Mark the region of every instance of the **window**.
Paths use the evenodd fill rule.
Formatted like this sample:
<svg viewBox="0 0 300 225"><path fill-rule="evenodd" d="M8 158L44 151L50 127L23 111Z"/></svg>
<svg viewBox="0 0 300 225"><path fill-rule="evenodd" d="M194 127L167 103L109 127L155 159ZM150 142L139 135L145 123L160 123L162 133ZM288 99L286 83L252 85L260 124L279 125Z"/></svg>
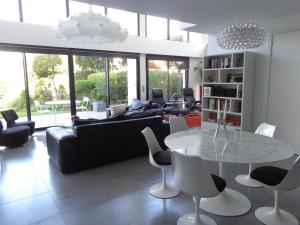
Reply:
<svg viewBox="0 0 300 225"><path fill-rule="evenodd" d="M105 15L105 8L103 6L95 5L91 5L86 3L74 1L71 0L69 3L69 7L70 15L78 14L83 12L87 13L91 6L92 11L95 13L99 13L103 15Z"/></svg>
<svg viewBox="0 0 300 225"><path fill-rule="evenodd" d="M180 41L187 42L187 31L181 30L181 22L179 21L174 20L170 20L170 40L175 41Z"/></svg>
<svg viewBox="0 0 300 225"><path fill-rule="evenodd" d="M0 20L18 21L20 20L19 15L19 9L18 0L0 0Z"/></svg>
<svg viewBox="0 0 300 225"><path fill-rule="evenodd" d="M133 99L137 98L137 79L136 81L137 75L137 64L136 59L124 58L117 58L109 58L109 62L110 66L109 74L110 104L120 104L125 103L129 105Z"/></svg>
<svg viewBox="0 0 300 225"><path fill-rule="evenodd" d="M147 37L150 38L160 40L165 40L167 39L168 27L168 23L166 18L157 17L153 16L148 16L148 15L146 16L147 20L147 25L146 23L147 29Z"/></svg>
<svg viewBox="0 0 300 225"><path fill-rule="evenodd" d="M70 107L71 103L70 99L69 80L68 63L66 55L49 54L44 54L26 53L27 68L29 93L30 97L31 113L32 120L36 122L36 128L57 125L70 126Z"/></svg>
<svg viewBox="0 0 300 225"><path fill-rule="evenodd" d="M66 2L62 0L22 0L23 14L24 23L25 22L37 24L53 26L57 26L60 19L65 18L66 16Z"/></svg>
<svg viewBox="0 0 300 225"><path fill-rule="evenodd" d="M114 21L119 22L122 28L126 28L127 29L129 34L132 35L138 35L138 20L137 15L136 13L120 10L109 8L107 10L107 16L113 20Z"/></svg>
<svg viewBox="0 0 300 225"><path fill-rule="evenodd" d="M23 60L22 53L12 52L0 51L0 74L1 72L0 81L0 109L10 108L14 108L19 116L19 120L23 121L27 120L26 95L25 94L24 71L23 68Z"/></svg>
<svg viewBox="0 0 300 225"><path fill-rule="evenodd" d="M199 44L197 45L202 44L207 44L207 40L208 36L207 34L192 32L189 32L189 42L195 44Z"/></svg>
<svg viewBox="0 0 300 225"><path fill-rule="evenodd" d="M173 59L172 58L168 59L155 59L155 57L147 60L148 80L148 97L149 95L151 100L152 90L154 88L159 88L163 90L165 100L168 101L171 99L177 99L182 100L182 89L186 86L187 76L187 68L188 66L187 59L183 58L183 59L177 57Z"/></svg>

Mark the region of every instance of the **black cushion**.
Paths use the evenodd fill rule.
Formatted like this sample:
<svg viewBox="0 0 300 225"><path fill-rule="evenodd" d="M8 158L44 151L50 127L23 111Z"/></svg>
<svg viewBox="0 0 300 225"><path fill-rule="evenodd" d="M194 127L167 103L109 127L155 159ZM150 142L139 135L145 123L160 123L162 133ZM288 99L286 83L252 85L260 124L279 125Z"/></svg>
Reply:
<svg viewBox="0 0 300 225"><path fill-rule="evenodd" d="M226 185L226 181L222 178L216 175L212 174L211 175L212 177L217 189L218 189L219 192L221 192L225 189Z"/></svg>
<svg viewBox="0 0 300 225"><path fill-rule="evenodd" d="M0 121L0 131L4 130L3 129L3 125L1 119Z"/></svg>
<svg viewBox="0 0 300 225"><path fill-rule="evenodd" d="M185 88L184 87L183 92L184 97L190 96L194 97L194 92L192 88Z"/></svg>
<svg viewBox="0 0 300 225"><path fill-rule="evenodd" d="M250 177L264 184L271 186L275 186L279 184L284 178L287 175L288 171L288 170L276 167L270 166L263 166L255 169L251 172Z"/></svg>
<svg viewBox="0 0 300 225"><path fill-rule="evenodd" d="M22 121L24 122L19 122L11 124L8 124L8 127L12 127L23 126L28 126L30 129L30 134L31 136L34 132L35 126L35 122L33 121Z"/></svg>
<svg viewBox="0 0 300 225"><path fill-rule="evenodd" d="M30 132L30 128L27 126L16 126L18 127L7 128L6 130L2 130L0 133L0 145L3 146L13 147L21 145L27 142L28 141L28 137Z"/></svg>
<svg viewBox="0 0 300 225"><path fill-rule="evenodd" d="M154 154L153 157L154 161L159 165L171 165L171 152L167 150L165 151L161 151Z"/></svg>
<svg viewBox="0 0 300 225"><path fill-rule="evenodd" d="M7 110L1 111L1 113L3 117L7 123L7 124L11 124L15 122L16 119L17 121L18 117L14 109L9 109Z"/></svg>

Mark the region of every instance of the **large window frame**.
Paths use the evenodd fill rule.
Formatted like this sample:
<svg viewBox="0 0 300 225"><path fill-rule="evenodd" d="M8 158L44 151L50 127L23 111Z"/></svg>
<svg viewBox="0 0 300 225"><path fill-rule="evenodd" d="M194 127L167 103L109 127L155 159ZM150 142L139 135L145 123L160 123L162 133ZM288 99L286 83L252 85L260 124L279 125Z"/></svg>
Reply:
<svg viewBox="0 0 300 225"><path fill-rule="evenodd" d="M146 56L146 99L149 100L149 61L152 60L162 60L167 61L168 72L169 70L169 62L172 61L182 61L185 63L186 67L187 68L189 68L189 58L187 57L174 56L166 55L157 55L149 54L147 55ZM185 78L185 82L184 86L187 87L188 87L189 74L189 70L188 69L186 69ZM169 76L168 78L168 82L167 89L169 90L170 85L169 82ZM170 75L171 74L167 75L170 76ZM167 96L168 98L170 97L168 96ZM165 92L164 94L166 94Z"/></svg>
<svg viewBox="0 0 300 225"><path fill-rule="evenodd" d="M10 44L0 44L0 51L17 52L22 53L23 59L24 77L24 81L26 100L26 104L27 118L30 122L31 118L30 96L29 94L28 79L27 68L26 53L50 54L54 54L65 55L68 57L68 63L70 98L71 103L70 106L71 111L71 115L76 115L76 104L75 85L75 81L74 66L73 57L77 55L107 57L105 58L114 57L136 59L137 64L136 69L136 78L137 88L136 90L137 94L137 98L140 98L140 58L138 53L119 52L107 51L103 51L88 49L64 48L49 47L37 46L26 45ZM106 93L108 98L106 103L108 108L110 102L109 96L110 90L109 83L108 82ZM48 128L46 127L37 128L37 130ZM108 70L108 77L109 75L109 68Z"/></svg>

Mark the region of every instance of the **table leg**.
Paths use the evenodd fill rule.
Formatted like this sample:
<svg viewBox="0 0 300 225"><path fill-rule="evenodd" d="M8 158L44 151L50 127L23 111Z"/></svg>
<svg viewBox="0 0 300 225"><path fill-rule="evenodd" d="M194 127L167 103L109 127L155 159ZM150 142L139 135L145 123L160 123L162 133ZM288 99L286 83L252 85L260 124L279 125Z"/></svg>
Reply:
<svg viewBox="0 0 300 225"><path fill-rule="evenodd" d="M225 188L218 196L211 198L202 198L200 202L200 208L210 213L222 216L237 216L242 215L248 212L251 208L251 204L249 199L245 196L239 192L236 191L228 188ZM219 173L220 177L223 177L223 162L219 162Z"/></svg>

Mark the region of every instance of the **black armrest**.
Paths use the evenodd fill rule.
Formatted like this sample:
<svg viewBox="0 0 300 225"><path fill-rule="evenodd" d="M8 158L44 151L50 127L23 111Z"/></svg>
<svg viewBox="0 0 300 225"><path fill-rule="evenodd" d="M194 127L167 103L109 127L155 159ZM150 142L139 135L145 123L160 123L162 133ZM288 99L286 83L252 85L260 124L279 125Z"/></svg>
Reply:
<svg viewBox="0 0 300 225"><path fill-rule="evenodd" d="M79 170L80 166L78 145L76 135L72 132L60 127L53 127L47 129L46 134L47 146L48 154L50 158L59 169L64 173L71 173Z"/></svg>

